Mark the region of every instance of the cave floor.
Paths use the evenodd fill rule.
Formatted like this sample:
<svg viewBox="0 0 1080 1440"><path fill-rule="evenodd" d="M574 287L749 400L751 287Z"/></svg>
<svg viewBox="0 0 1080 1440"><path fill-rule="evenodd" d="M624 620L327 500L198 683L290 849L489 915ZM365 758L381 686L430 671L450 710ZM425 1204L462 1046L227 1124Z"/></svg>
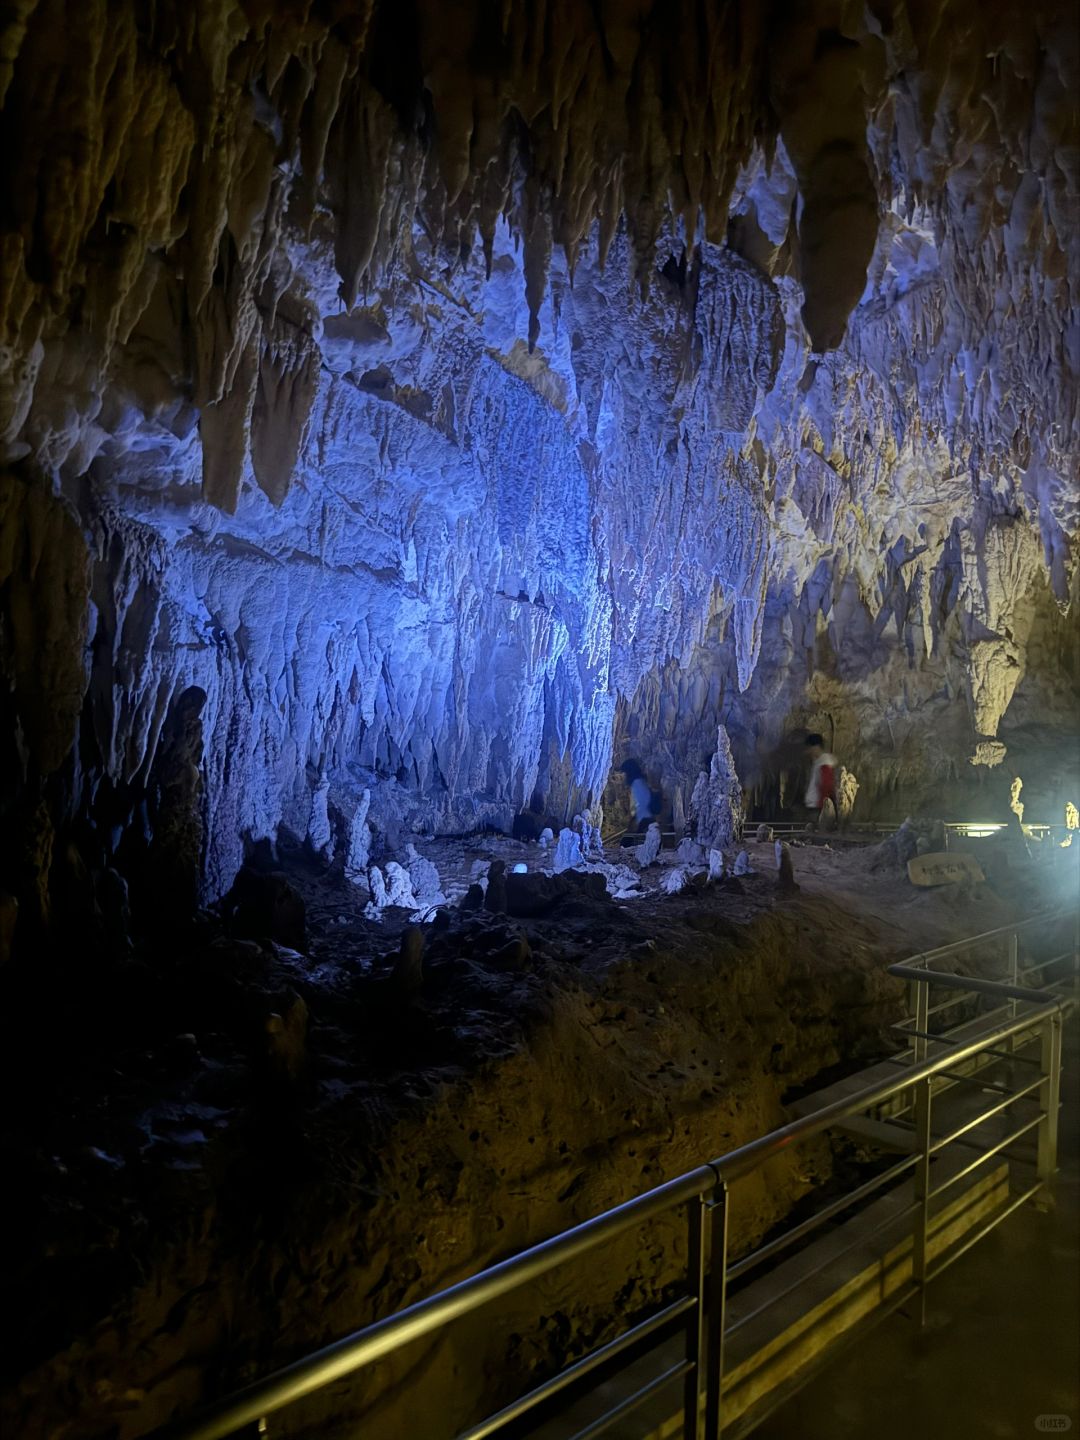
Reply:
<svg viewBox="0 0 1080 1440"><path fill-rule="evenodd" d="M860 852L796 847L796 894L777 895L772 845L747 846L755 872L736 881L622 902L574 897L540 920L457 913L426 930L422 986L404 991L393 975L408 913L364 919L362 893L295 854L284 862L308 909L306 952L234 935L209 915L181 945L149 944L107 966L66 954L33 979L6 977L4 1135L12 1223L2 1244L9 1312L20 1319L8 1356L0 1424L11 1433L133 1437L173 1413L433 1291L783 1122L783 1098L844 1066L855 1070L886 1051L903 995L884 967L920 949L1003 924L1043 902L1027 883L1010 876L970 892L919 891ZM757 1239L833 1167L826 1152L802 1157L746 1215L744 1241ZM670 1277L645 1249L630 1256L625 1308L649 1304ZM456 840L420 848L464 875L492 846ZM522 1342L534 1319L508 1318L525 1372L544 1369L557 1357ZM567 1337L596 1333L588 1314L549 1294L547 1306L567 1308ZM437 1357L434 1370L452 1390L469 1345ZM485 1373L502 1384L505 1355L487 1359ZM388 1411L379 1435L409 1435Z"/></svg>

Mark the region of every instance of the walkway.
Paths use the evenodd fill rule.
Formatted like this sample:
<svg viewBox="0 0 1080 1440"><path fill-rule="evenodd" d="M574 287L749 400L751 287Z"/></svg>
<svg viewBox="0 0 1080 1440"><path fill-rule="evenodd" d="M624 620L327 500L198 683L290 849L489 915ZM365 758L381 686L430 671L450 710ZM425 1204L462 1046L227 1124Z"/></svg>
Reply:
<svg viewBox="0 0 1080 1440"><path fill-rule="evenodd" d="M1066 1028L1056 1209L1048 1214L1026 1205L959 1261L930 1289L927 1330L921 1335L903 1315L894 1315L862 1339L753 1432L756 1440L963 1440L1027 1440L1040 1434L1035 1421L1040 1415L1069 1415L1073 1434L1080 1434L1080 1028L1075 1015Z"/></svg>

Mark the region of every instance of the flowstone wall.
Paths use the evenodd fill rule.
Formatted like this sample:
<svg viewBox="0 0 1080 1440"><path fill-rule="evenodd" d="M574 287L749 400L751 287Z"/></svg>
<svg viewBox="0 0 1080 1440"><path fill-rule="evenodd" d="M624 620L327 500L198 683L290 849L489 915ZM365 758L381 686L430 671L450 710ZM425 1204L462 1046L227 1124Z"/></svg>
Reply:
<svg viewBox="0 0 1080 1440"><path fill-rule="evenodd" d="M286 826L324 846L361 816L390 849L408 832L503 824L536 793L563 814L601 802L616 744L663 751L667 783L692 782L722 720L743 764L786 718L868 704L870 692L946 693L956 711L890 701L912 724L876 726L864 749L864 800L903 776L916 786L1004 753L999 731L1028 672L1036 613L1051 653L1067 652L1078 468L1075 44L1067 7L1041 3L1007 15L965 5L757 7L685 8L665 26L649 7L510 6L499 34L468 6L454 34L434 7L364 6L333 24L299 11L269 17L224 1L214 6L16 6L0 46L5 163L0 608L6 873L26 910L48 919L51 853L91 827L96 854L119 866L149 842L206 897L226 890L248 844Z"/></svg>

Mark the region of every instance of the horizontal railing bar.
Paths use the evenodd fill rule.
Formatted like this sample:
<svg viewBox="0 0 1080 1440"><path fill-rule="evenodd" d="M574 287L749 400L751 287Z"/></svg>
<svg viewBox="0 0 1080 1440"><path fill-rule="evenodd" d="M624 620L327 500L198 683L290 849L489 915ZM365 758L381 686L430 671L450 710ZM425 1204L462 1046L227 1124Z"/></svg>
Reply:
<svg viewBox="0 0 1080 1440"><path fill-rule="evenodd" d="M856 1249L867 1244L872 1237L902 1221L920 1208L920 1202L916 1201L878 1222L872 1227L841 1248L833 1251L818 1265L807 1271L801 1272L794 1282L782 1290L772 1295L754 1310L743 1316L725 1330L725 1337L733 1335L751 1321L767 1311L777 1302L802 1287L807 1281L820 1273L841 1257Z"/></svg>
<svg viewBox="0 0 1080 1440"><path fill-rule="evenodd" d="M1032 1057L1023 1055L1018 1052L1008 1051L999 1051L995 1049L989 1049L983 1053L993 1056L996 1060L1007 1061L1029 1066L1041 1066L1041 1061ZM1036 1036L1032 1036L1027 1043L1032 1043Z"/></svg>
<svg viewBox="0 0 1080 1440"><path fill-rule="evenodd" d="M911 1029L907 1033L916 1038L920 1038L929 1041L958 1047L965 1043L958 1039L952 1039L946 1036L918 1029Z"/></svg>
<svg viewBox="0 0 1080 1440"><path fill-rule="evenodd" d="M928 1009L927 1014L931 1016L944 1010L965 1002L975 991L966 992L954 996Z"/></svg>
<svg viewBox="0 0 1080 1440"><path fill-rule="evenodd" d="M971 1139L967 1137L962 1137L953 1143L959 1148L970 1150L979 1153L985 1153L983 1146L976 1140ZM1029 1157L1023 1157L1015 1153L1008 1158L1023 1159L1026 1164ZM1045 1111L1040 1111L1040 1116L1045 1115Z"/></svg>
<svg viewBox="0 0 1080 1440"><path fill-rule="evenodd" d="M952 997L928 1009L926 1013L928 1017L947 1009L963 1003L974 995L975 991L969 991ZM903 1033L907 1032L915 1022L915 1016L909 1016L891 1024L890 1029Z"/></svg>
<svg viewBox="0 0 1080 1440"><path fill-rule="evenodd" d="M585 1376L649 1336L655 1334L697 1307L697 1297L688 1295L679 1299L631 1329L577 1361L525 1395L458 1436L456 1440L485 1440L504 1426L575 1383Z"/></svg>
<svg viewBox="0 0 1080 1440"><path fill-rule="evenodd" d="M1004 926L933 949L919 953L911 957L907 963L914 964L952 956L981 943L997 938L1023 932L1035 926L1045 925L1060 919L1072 918L1074 911L1066 908Z"/></svg>
<svg viewBox="0 0 1080 1440"><path fill-rule="evenodd" d="M990 1233L1008 1217L1045 1187L1043 1182L1039 1181L1013 1199L1011 1203L988 1223L972 1235L957 1249L948 1255L929 1272L926 1278L927 1285L937 1278L976 1244Z"/></svg>
<svg viewBox="0 0 1080 1440"><path fill-rule="evenodd" d="M1023 1016L1018 1016L984 1036L954 1043L949 1053L929 1059L907 1071L905 1075L880 1081L848 1097L842 1098L714 1160L711 1164L722 1181L729 1184L754 1169L764 1161L784 1151L792 1144L829 1128L836 1120L868 1110L893 1095L904 1092L920 1080L932 1077L947 1067L982 1053L991 1043L1011 1038L1061 1010L1065 1002L1054 996L1051 1002Z"/></svg>
<svg viewBox="0 0 1080 1440"><path fill-rule="evenodd" d="M1040 1111L1038 1115L995 1145L981 1152L977 1159L949 1178L929 1193L929 1198L933 1199L941 1195L960 1180L965 1178L986 1161L999 1153L1041 1123L1046 1113Z"/></svg>
<svg viewBox="0 0 1080 1440"><path fill-rule="evenodd" d="M942 1031L923 1031L915 1028L916 1020L913 1014L904 1021L892 1023L889 1028L899 1033L902 1038L914 1037L935 1040L944 1038ZM954 1022L954 1028L958 1028L965 1023L984 1022L997 1016L1011 1013L1009 1004L1005 1004L988 1012L971 1016L969 1022L961 1021ZM928 1019L945 1007L931 1007L927 1012ZM960 1002L973 999L973 994L959 997Z"/></svg>
<svg viewBox="0 0 1080 1440"><path fill-rule="evenodd" d="M852 1206L884 1186L915 1165L917 1156L909 1156L854 1190L842 1196L781 1236L756 1250L734 1264L727 1267L727 1279L732 1281L812 1231L820 1224Z"/></svg>
<svg viewBox="0 0 1080 1440"><path fill-rule="evenodd" d="M1073 951L1069 950L1060 954L1032 965L1027 965L1023 966L1022 973L1029 974L1040 971L1055 963L1060 963L1074 958Z"/></svg>
<svg viewBox="0 0 1080 1440"><path fill-rule="evenodd" d="M718 1176L713 1166L706 1164L477 1274L293 1363L210 1408L197 1420L165 1429L162 1435L190 1440L217 1440L340 1379L530 1281L633 1227L716 1187Z"/></svg>
<svg viewBox="0 0 1080 1440"><path fill-rule="evenodd" d="M1032 1094L1046 1083L1046 1077L1041 1077L1030 1085L1018 1091L1012 1092L1008 1098L992 1106L947 1135L936 1139L930 1148L930 1155L938 1153L951 1143L1005 1110L1016 1101Z"/></svg>
<svg viewBox="0 0 1080 1440"><path fill-rule="evenodd" d="M907 964L895 964L887 967L888 973L902 978L949 988L1042 1004L1046 1004L1057 998L1041 990L973 977L919 970Z"/></svg>
<svg viewBox="0 0 1080 1440"><path fill-rule="evenodd" d="M684 1360L672 1365L660 1375L621 1402L611 1410L574 1434L569 1440L592 1440L606 1431L613 1424L638 1408L656 1393L695 1368L692 1361Z"/></svg>
<svg viewBox="0 0 1080 1440"><path fill-rule="evenodd" d="M997 1060L1014 1062L1030 1066L1038 1066L1041 1062L1035 1058L1026 1056L1017 1051L999 1051L995 1049L987 1049L981 1053L994 1057ZM898 1055L885 1057L884 1062L905 1067L911 1066L911 1048L905 1048L904 1052ZM940 1071L940 1075L955 1079L960 1077L952 1076L948 1071ZM937 1039L941 1037L927 1034L926 1039ZM1033 1035L1027 1043L1032 1043L1038 1037Z"/></svg>
<svg viewBox="0 0 1080 1440"><path fill-rule="evenodd" d="M997 1017L1015 1013L1012 1007L1012 1002L1008 1001L1006 1003L996 1006L973 1017L973 1021L977 1021L985 1024ZM1029 991L1025 995L1030 996L1041 992Z"/></svg>
<svg viewBox="0 0 1080 1440"><path fill-rule="evenodd" d="M986 1080L983 1074L979 1073L967 1075L952 1072L942 1071L940 1077L949 1079L953 1083L964 1084L978 1088L986 1092L1004 1095L1015 1095L1015 1092L1004 1086Z"/></svg>

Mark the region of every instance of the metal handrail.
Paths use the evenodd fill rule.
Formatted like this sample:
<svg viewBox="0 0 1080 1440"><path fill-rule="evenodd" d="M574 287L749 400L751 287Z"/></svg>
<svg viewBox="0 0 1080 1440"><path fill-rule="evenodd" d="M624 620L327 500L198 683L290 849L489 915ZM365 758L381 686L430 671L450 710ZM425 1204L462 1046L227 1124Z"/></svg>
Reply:
<svg viewBox="0 0 1080 1440"><path fill-rule="evenodd" d="M871 1109L986 1051L987 1047L1012 1038L1068 1008L1068 1002L1053 995L1022 1016L1012 1018L980 1036L951 1047L947 1053L919 1063L762 1136L602 1214L301 1359L212 1406L195 1419L166 1426L153 1433L162 1440L220 1440L440 1329L443 1325L517 1289L563 1263L575 1259L616 1236L681 1204L716 1194L798 1143L829 1130L839 1121ZM1026 991L1021 998L1032 1002L1042 992Z"/></svg>
<svg viewBox="0 0 1080 1440"><path fill-rule="evenodd" d="M934 984L944 987L977 994L987 994L1008 999L1039 1001L1047 1003L1058 998L1051 992L973 977L930 972L905 964L895 964L888 967L888 973L901 978Z"/></svg>
<svg viewBox="0 0 1080 1440"><path fill-rule="evenodd" d="M1077 912L1072 906L1034 916L1024 921L1016 922L910 956L902 963L907 967L919 968L939 959L947 958L994 939L1018 935L1031 929L1061 920L1075 918ZM890 966L890 972L895 973L894 967Z"/></svg>
<svg viewBox="0 0 1080 1440"><path fill-rule="evenodd" d="M914 1060L919 1063L927 1057L929 1044L943 1038L928 1031L930 1016L965 998L985 993L1004 998L1007 1003L982 1015L983 1024L1002 1013L1016 1014L1018 1004L1046 993L1021 985L1020 936L1029 930L1072 919L1074 927L1072 958L1075 966L1080 966L1080 908L1060 908L920 953L899 964L889 965L888 972L911 983L914 1014L890 1027L910 1039ZM999 982L930 969L932 964L998 938L1007 938L1011 990ZM932 1008L928 1002L931 986L957 990L961 994ZM1069 951L1031 967L1025 973L1041 973L1051 964L1069 958Z"/></svg>

